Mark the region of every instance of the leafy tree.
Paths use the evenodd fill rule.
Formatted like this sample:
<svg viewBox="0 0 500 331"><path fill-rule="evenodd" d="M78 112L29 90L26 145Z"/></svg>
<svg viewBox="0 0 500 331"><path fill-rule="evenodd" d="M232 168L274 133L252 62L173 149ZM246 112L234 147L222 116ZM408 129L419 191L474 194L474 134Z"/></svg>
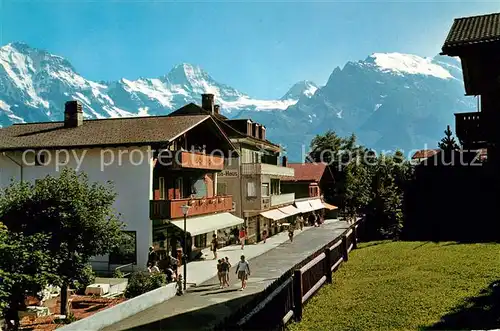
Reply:
<svg viewBox="0 0 500 331"><path fill-rule="evenodd" d="M34 295L50 284L59 281L56 273L56 265L50 253L46 247L49 239L48 235L42 234L36 234L28 236L18 233L9 232L6 228L0 226L0 311L5 319L9 329L17 330L19 327L19 322L18 311L25 309L25 300L28 295Z"/></svg>
<svg viewBox="0 0 500 331"><path fill-rule="evenodd" d="M335 202L350 220L360 213L365 213L367 217L367 235L373 238L382 236L386 237L398 238L403 224L403 212L404 194L408 184L412 177L413 169L409 161L405 159L402 151L397 151L391 155L378 155L374 152L358 144L354 134L346 138L340 137L333 131L329 131L322 135L316 136L311 143L311 151L307 158L306 162L327 162L333 165L333 171L335 179Z"/></svg>
<svg viewBox="0 0 500 331"><path fill-rule="evenodd" d="M398 159L401 155L380 155L377 164L373 169L372 186L372 197L368 208L368 233L372 238L376 238L380 235L385 238L398 238L403 226L403 189L399 187L396 182L396 178L401 171L402 165Z"/></svg>
<svg viewBox="0 0 500 331"><path fill-rule="evenodd" d="M359 212L364 210L370 201L370 175L367 167L358 161L351 161L345 169L345 179L344 210L349 218L355 221Z"/></svg>
<svg viewBox="0 0 500 331"><path fill-rule="evenodd" d="M58 177L48 176L33 183L23 182L13 183L0 193L0 221L4 223L10 231L21 233L29 236L41 233L51 235L46 245L53 258L57 263L57 273L61 278L61 313L66 314L68 284L78 280L79 275L83 273L92 257L107 254L118 245L121 237L122 224L115 215L112 208L116 195L110 182L105 185L97 183L90 183L86 175L69 168L65 168Z"/></svg>
<svg viewBox="0 0 500 331"><path fill-rule="evenodd" d="M448 125L446 130L444 131L445 137L441 139L442 140L438 143L438 147L444 151L449 152L460 149L454 137L449 125Z"/></svg>

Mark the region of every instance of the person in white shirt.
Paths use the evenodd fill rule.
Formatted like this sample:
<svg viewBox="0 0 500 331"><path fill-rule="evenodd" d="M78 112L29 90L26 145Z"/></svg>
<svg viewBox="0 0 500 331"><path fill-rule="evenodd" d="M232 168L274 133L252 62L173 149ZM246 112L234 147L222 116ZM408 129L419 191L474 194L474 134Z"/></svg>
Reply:
<svg viewBox="0 0 500 331"><path fill-rule="evenodd" d="M241 254L241 260L238 262L236 270L236 274L238 275L238 279L240 279L242 283L240 290L241 292L245 287L246 289L246 284L248 277L250 274L250 270L249 263L245 260L245 256Z"/></svg>

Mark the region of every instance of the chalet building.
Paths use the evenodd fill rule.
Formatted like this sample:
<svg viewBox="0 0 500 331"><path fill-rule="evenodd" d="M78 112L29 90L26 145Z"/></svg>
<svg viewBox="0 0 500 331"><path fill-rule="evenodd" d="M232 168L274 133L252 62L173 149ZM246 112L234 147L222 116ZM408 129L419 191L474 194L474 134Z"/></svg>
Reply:
<svg viewBox="0 0 500 331"><path fill-rule="evenodd" d="M295 198L295 193L291 192L284 194L281 189L281 180L294 177L294 169L287 166L287 157L280 157L281 147L267 140L265 126L247 119L229 119L220 114L220 106L215 104L213 94L203 94L201 107L194 104L190 104L170 114L170 116L178 116L198 114L210 114L218 123L238 151L238 156L227 158L224 169L218 176L217 189L219 193L231 195L236 203L234 213L238 217L244 218L247 229L247 236L249 244L260 241L263 229L268 229L268 233L273 234L280 231L280 224L288 220L299 212L293 205Z"/></svg>
<svg viewBox="0 0 500 331"><path fill-rule="evenodd" d="M108 256L96 257L92 263L96 270L132 263L141 269L146 267L148 249L153 243L159 248L175 247L182 243L183 217L181 205L189 205L187 227L189 234L188 250L196 251L207 246L213 234L220 230L243 224L244 220L231 214L234 208L232 195L217 193L217 175L223 168L225 155L235 154L235 147L215 120L209 115L163 116L83 120L82 105L77 101L66 102L64 121L58 122L19 124L0 129L0 186L6 187L12 179L19 181L34 181L47 175L55 175L64 165L86 173L91 181L104 183L109 180L113 182L117 196L114 206L124 222L132 246L125 249L134 254L123 255L119 252ZM213 150L222 151L218 156L210 155Z"/></svg>
<svg viewBox="0 0 500 331"><path fill-rule="evenodd" d="M337 218L338 207L331 205L325 201L333 196L333 189L335 182L333 174L329 166L325 163L291 163L287 166L294 169L294 177L282 181L282 192L286 193L295 192L295 205L298 210L307 217L309 213L314 211L323 214L326 212L330 218Z"/></svg>
<svg viewBox="0 0 500 331"><path fill-rule="evenodd" d="M425 163L438 165L430 167L421 164L415 171L415 179L407 191L405 230L409 240L498 241L498 227L497 217L499 210L500 189L499 162L500 132L497 127L500 117L500 67L497 62L500 55L500 13L489 14L455 19L443 46L441 55L460 57L466 95L479 98L479 106L476 112L455 113L455 133L465 150L449 152L441 151ZM476 160L478 156L484 160L483 164L478 164ZM470 226L480 221L481 226Z"/></svg>
<svg viewBox="0 0 500 331"><path fill-rule="evenodd" d="M456 124L456 135L463 144L464 149L475 150L486 148L489 162L498 166L500 134L496 126L500 118L500 67L497 62L500 54L500 13L460 18L455 19L443 46L441 55L459 57L461 61L466 95L479 97L480 107L477 112L459 113L455 114Z"/></svg>
<svg viewBox="0 0 500 331"><path fill-rule="evenodd" d="M441 149L423 149L425 150L420 150L414 153L412 157L411 158L411 163L415 165L418 164L432 156L436 155L440 150Z"/></svg>

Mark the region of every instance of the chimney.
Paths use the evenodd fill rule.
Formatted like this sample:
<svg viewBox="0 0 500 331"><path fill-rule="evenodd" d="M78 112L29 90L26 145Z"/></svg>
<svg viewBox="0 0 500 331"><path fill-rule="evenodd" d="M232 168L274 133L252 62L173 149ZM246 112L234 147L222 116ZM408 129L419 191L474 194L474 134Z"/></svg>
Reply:
<svg viewBox="0 0 500 331"><path fill-rule="evenodd" d="M253 132L252 136L256 138L260 138L259 135L259 129L260 125L257 123L253 123Z"/></svg>
<svg viewBox="0 0 500 331"><path fill-rule="evenodd" d="M71 101L67 101L65 104L65 111L64 126L70 128L78 127L82 125L83 123L83 114L82 105L79 101L73 100Z"/></svg>
<svg viewBox="0 0 500 331"><path fill-rule="evenodd" d="M214 94L202 94L202 108L212 114L214 113Z"/></svg>
<svg viewBox="0 0 500 331"><path fill-rule="evenodd" d="M283 167L287 167L288 163L287 160L287 156L283 156L282 159L282 165Z"/></svg>
<svg viewBox="0 0 500 331"><path fill-rule="evenodd" d="M262 125L261 128L261 132L260 137L262 140L266 140L266 130L265 126Z"/></svg>
<svg viewBox="0 0 500 331"><path fill-rule="evenodd" d="M220 114L220 105L214 105L214 113L216 114Z"/></svg>

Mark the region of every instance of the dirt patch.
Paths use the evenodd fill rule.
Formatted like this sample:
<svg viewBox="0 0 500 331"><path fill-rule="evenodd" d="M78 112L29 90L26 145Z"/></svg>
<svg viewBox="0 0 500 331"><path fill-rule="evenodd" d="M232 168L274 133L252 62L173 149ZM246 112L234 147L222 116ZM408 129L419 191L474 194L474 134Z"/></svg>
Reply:
<svg viewBox="0 0 500 331"><path fill-rule="evenodd" d="M73 295L69 298L72 300L71 305L71 310L77 320L85 318L103 310L125 301L127 299L121 298L116 298L112 299L108 298L93 297L78 295ZM24 330L51 331L66 324L57 324L54 320L54 315L50 316L33 319L26 317L21 320L21 329ZM49 308L51 313L56 315L60 314L60 300L58 299L47 305Z"/></svg>

